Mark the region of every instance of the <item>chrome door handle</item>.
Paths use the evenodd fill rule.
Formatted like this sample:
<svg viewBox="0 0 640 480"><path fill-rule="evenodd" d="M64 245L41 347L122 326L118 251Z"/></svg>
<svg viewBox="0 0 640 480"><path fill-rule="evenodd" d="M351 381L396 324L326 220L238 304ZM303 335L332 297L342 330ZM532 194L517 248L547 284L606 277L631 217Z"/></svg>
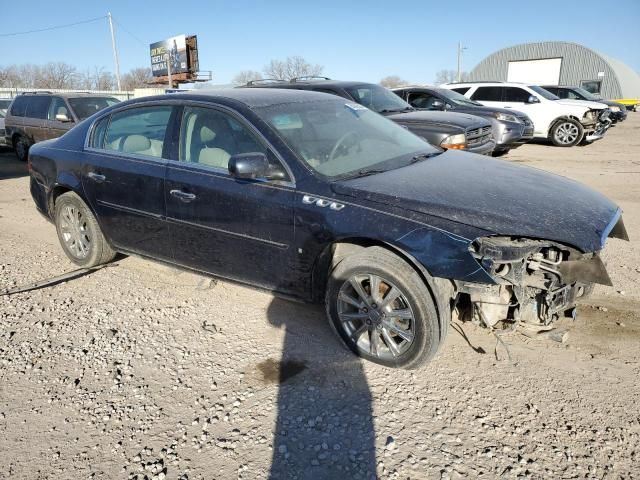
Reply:
<svg viewBox="0 0 640 480"><path fill-rule="evenodd" d="M87 176L92 180L93 180L98 183L103 183L106 179L106 177L104 175L93 172L88 172Z"/></svg>
<svg viewBox="0 0 640 480"><path fill-rule="evenodd" d="M175 197L186 203L190 202L196 199L196 195L195 194L182 191L182 190L175 189L170 191L170 194Z"/></svg>

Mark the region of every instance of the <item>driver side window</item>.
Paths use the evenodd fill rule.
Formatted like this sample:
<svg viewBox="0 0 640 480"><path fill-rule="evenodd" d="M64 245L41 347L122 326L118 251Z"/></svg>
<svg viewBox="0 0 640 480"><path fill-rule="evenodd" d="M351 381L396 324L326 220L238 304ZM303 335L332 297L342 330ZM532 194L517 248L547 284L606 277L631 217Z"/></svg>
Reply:
<svg viewBox="0 0 640 480"><path fill-rule="evenodd" d="M237 120L227 113L215 109L200 107L185 107L181 127L179 160L204 166L227 171L230 157L234 155L249 153L262 153L266 155L272 169L281 173L286 171L273 155L256 137L252 132ZM279 177L282 179L289 176L285 174Z"/></svg>
<svg viewBox="0 0 640 480"><path fill-rule="evenodd" d="M410 93L408 103L415 108L422 109L434 109L433 104L434 102L439 100L438 98L427 93Z"/></svg>

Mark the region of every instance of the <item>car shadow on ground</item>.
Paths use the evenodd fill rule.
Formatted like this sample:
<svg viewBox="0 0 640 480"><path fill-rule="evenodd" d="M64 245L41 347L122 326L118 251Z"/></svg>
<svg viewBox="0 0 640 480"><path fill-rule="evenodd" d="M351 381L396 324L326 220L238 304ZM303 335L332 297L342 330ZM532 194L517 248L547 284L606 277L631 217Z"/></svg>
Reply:
<svg viewBox="0 0 640 480"><path fill-rule="evenodd" d="M342 478L370 480L376 478L375 432L372 413L372 398L360 359L344 348L332 331L321 307L299 304L274 298L267 311L270 323L286 331L280 361L269 360L260 365L263 376L279 383L277 403L277 418L274 431L273 450L270 479L331 479Z"/></svg>
<svg viewBox="0 0 640 480"><path fill-rule="evenodd" d="M15 154L11 149L4 147L0 147L0 180L23 177L28 176L28 171L27 164L18 160Z"/></svg>

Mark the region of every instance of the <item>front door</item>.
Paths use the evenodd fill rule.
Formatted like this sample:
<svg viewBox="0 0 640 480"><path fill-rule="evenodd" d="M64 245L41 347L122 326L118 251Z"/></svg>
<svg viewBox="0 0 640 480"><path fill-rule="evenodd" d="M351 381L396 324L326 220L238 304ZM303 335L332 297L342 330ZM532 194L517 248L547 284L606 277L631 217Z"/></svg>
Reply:
<svg viewBox="0 0 640 480"><path fill-rule="evenodd" d="M69 108L64 99L60 97L53 97L48 113L48 119L46 123L47 127L47 133L46 131L47 138L56 138L61 136L75 124L73 117ZM61 116L63 115L67 117L67 121L60 120L56 118L59 114Z"/></svg>
<svg viewBox="0 0 640 480"><path fill-rule="evenodd" d="M167 217L176 262L192 268L277 291L288 292L295 290L293 284L292 263L295 257L293 250L293 214L294 188L282 164L269 149L256 132L232 112L226 110L187 105L184 109L180 131L179 161L172 161L168 164L165 191ZM228 162L231 155L258 152L266 154L275 169L280 169L283 180L238 180L228 173Z"/></svg>
<svg viewBox="0 0 640 480"><path fill-rule="evenodd" d="M168 126L175 108L169 105L156 105L130 108L114 113L98 122L94 128L87 151L89 161L84 165L82 179L85 192L97 215L99 223L105 234L117 247L133 252L167 260L171 260L171 249L165 217L164 180L167 162L165 158L171 144L166 137Z"/></svg>

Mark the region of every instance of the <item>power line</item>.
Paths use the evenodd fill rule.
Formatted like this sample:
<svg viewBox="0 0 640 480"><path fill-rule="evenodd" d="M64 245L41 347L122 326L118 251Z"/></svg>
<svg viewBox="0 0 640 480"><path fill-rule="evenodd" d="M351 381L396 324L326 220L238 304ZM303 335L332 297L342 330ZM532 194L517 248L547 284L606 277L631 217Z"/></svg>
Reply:
<svg viewBox="0 0 640 480"><path fill-rule="evenodd" d="M0 37L5 37L22 35L41 32L50 31L52 30L66 28L78 25L85 24L108 18L105 16L93 18L68 24L54 26L45 28L26 31L8 33L4 33L0 34Z"/></svg>
<svg viewBox="0 0 640 480"><path fill-rule="evenodd" d="M119 22L116 18L112 16L112 20L126 33L128 34L138 42L148 48L149 42L145 42L124 27L121 22Z"/></svg>

